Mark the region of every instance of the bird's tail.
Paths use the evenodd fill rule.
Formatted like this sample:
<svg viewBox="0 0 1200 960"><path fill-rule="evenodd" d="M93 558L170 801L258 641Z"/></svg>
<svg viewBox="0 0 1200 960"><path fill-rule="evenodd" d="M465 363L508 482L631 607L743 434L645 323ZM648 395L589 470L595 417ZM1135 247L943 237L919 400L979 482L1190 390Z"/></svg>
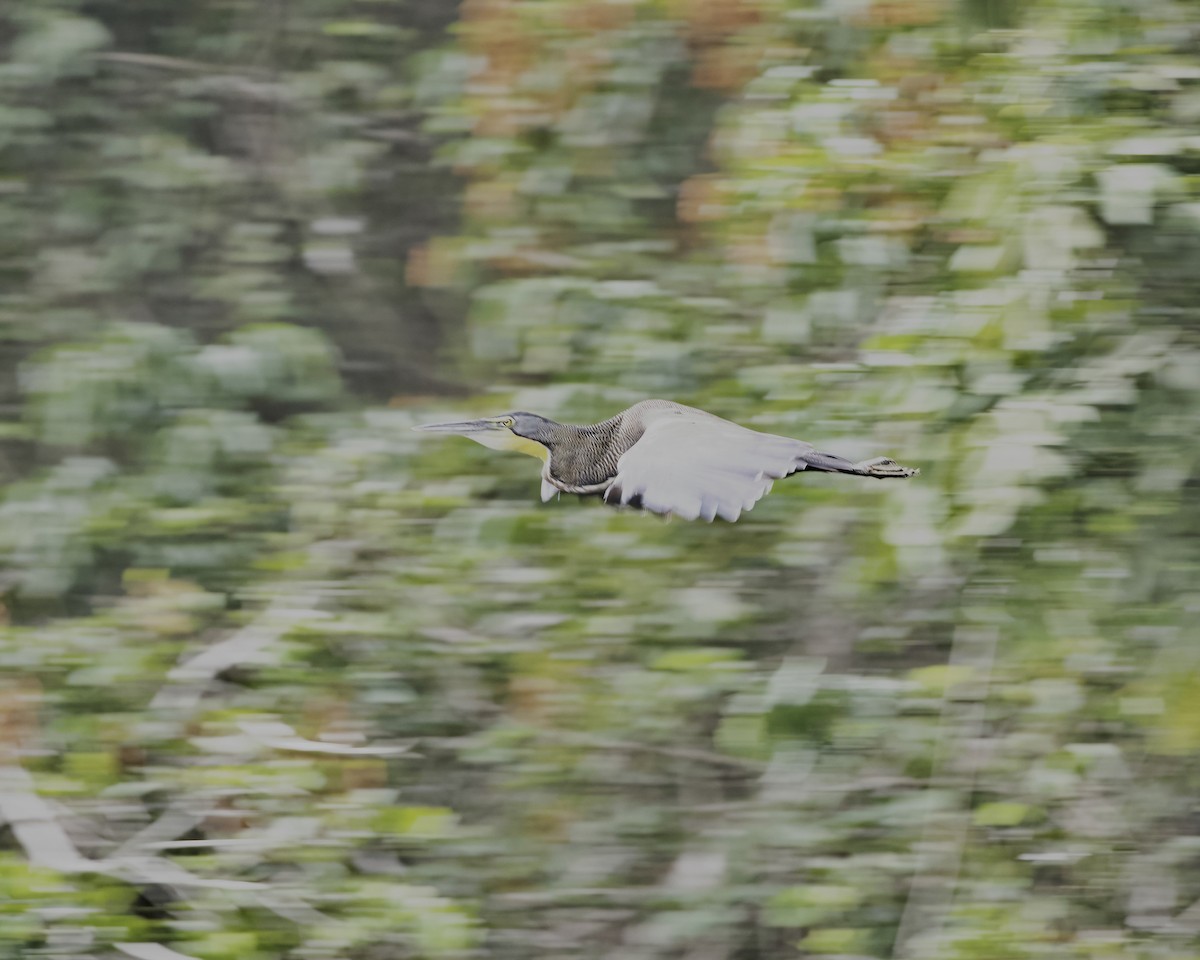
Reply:
<svg viewBox="0 0 1200 960"><path fill-rule="evenodd" d="M882 457L855 463L834 455L813 451L800 457L806 469L880 478L909 478L919 474L919 469L903 467L890 458Z"/></svg>

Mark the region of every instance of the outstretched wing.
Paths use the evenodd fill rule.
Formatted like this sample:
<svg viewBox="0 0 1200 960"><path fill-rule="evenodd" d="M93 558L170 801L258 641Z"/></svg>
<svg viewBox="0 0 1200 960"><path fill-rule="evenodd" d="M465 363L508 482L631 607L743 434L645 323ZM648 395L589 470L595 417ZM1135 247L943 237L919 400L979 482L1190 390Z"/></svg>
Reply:
<svg viewBox="0 0 1200 960"><path fill-rule="evenodd" d="M814 448L803 441L753 431L719 418L699 412L661 416L650 423L640 439L621 456L615 476L603 495L609 504L633 505L658 514L671 514L690 520L701 518L710 521L717 516L731 522L769 492L774 481L806 467L801 457Z"/></svg>

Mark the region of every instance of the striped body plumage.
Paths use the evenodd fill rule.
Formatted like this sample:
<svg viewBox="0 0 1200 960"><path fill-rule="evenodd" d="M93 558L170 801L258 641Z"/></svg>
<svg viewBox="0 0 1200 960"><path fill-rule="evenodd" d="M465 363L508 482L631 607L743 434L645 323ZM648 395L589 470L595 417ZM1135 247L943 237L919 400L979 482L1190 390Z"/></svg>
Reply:
<svg viewBox="0 0 1200 960"><path fill-rule="evenodd" d="M548 500L560 492L601 495L608 504L637 506L651 512L711 520L718 516L733 522L769 491L774 481L806 469L880 478L908 478L920 472L884 458L856 463L818 451L810 444L790 438L750 430L699 409L656 398L640 402L609 419L592 425L562 424L525 411L481 420L423 426L416 429L465 435L490 447L524 452L542 459L542 500Z"/></svg>

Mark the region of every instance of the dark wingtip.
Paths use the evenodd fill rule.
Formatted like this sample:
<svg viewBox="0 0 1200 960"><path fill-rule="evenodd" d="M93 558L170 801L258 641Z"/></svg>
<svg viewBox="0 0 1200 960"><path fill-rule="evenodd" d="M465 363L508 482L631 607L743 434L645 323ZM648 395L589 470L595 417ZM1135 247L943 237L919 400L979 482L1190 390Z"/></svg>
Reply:
<svg viewBox="0 0 1200 960"><path fill-rule="evenodd" d="M643 509L643 496L639 493L635 493L626 500L623 489L620 485L614 482L607 487L603 493L602 497L605 503L615 507L622 507L626 506L636 509Z"/></svg>

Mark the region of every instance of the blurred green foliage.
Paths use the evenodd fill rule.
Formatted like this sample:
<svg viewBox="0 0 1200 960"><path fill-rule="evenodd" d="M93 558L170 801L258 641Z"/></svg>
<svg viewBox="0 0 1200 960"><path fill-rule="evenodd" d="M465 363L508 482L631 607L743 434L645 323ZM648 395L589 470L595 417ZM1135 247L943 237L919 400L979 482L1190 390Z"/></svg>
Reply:
<svg viewBox="0 0 1200 960"><path fill-rule="evenodd" d="M0 956L169 958L154 943L193 957L619 957L712 960L814 956L954 958L1192 956L1200 943L1200 841L1196 821L1200 712L1198 455L1200 424L1200 12L1176 0L851 0L318 0L52 0L0 8L0 557ZM908 485L801 476L785 483L736 526L668 523L575 500L539 504L532 462L410 432L417 421L522 408L563 419L597 420L646 395L667 396L855 458L889 453L924 472Z"/></svg>

